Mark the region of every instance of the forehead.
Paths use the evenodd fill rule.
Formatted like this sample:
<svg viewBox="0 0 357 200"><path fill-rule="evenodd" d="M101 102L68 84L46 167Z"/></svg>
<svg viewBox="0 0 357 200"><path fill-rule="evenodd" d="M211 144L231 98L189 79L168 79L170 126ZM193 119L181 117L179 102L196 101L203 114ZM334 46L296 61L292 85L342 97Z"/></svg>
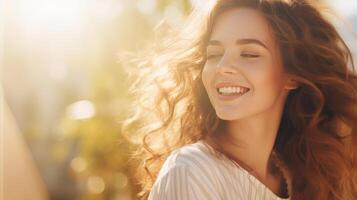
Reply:
<svg viewBox="0 0 357 200"><path fill-rule="evenodd" d="M217 18L214 25L211 36L210 40L218 40L222 42L222 43L233 44L235 40L243 38L251 38L259 40L270 46L273 44L273 36L270 31L269 23L259 11L248 8L233 8L220 14Z"/></svg>

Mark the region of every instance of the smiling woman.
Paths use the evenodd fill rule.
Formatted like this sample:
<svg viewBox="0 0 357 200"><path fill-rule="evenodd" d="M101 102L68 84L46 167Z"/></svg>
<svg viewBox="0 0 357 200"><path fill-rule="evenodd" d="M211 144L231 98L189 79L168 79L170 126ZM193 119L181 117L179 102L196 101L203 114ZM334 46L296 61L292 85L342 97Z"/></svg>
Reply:
<svg viewBox="0 0 357 200"><path fill-rule="evenodd" d="M194 10L181 31L170 40L160 39L161 46L140 65L142 72L131 89L137 98L134 116L127 120L123 130L128 139L138 144L138 149L132 157L141 160L137 176L143 187L140 197L148 200L201 199L297 199L338 199L351 200L357 197L357 176L356 172L357 150L353 147L357 145L357 79L350 51L336 30L322 15L316 7L304 0L217 0L206 8ZM157 76L164 68L167 74ZM129 128L135 126L134 132Z"/></svg>

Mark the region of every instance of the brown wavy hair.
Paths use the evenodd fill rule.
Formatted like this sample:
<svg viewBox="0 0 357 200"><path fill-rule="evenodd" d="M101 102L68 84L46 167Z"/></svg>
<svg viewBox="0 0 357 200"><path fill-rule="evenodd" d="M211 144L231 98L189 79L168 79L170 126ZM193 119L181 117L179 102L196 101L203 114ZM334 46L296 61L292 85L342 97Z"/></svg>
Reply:
<svg viewBox="0 0 357 200"><path fill-rule="evenodd" d="M135 145L136 150L131 157L137 161L136 178L143 188L138 196L142 199L146 199L164 161L173 150L207 137L213 136L220 129L221 121L216 115L203 86L201 78L202 69L206 60L205 49L217 16L228 9L243 7L258 10L264 15L273 31L282 56L283 65L287 73L292 74L301 86L289 92L274 147L282 156L292 174L292 184L291 199L303 200L318 199L339 199L348 200L357 199L357 176L356 172L357 156L357 78L351 52L337 31L318 6L304 0L219 0L193 10L180 30L167 33L167 37L160 37L158 42L149 47L149 52L138 62L136 74L137 78L130 89L135 99L132 116L126 120L123 126L124 136Z"/></svg>

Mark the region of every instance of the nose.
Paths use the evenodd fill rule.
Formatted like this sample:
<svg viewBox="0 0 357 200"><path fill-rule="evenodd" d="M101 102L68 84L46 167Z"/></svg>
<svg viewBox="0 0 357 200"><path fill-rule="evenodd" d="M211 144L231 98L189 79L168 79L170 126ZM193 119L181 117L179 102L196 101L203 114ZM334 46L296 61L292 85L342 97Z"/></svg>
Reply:
<svg viewBox="0 0 357 200"><path fill-rule="evenodd" d="M235 65L234 61L233 56L232 56L227 53L225 53L222 57L219 63L217 64L216 69L218 73L225 74L234 74L238 73L237 68Z"/></svg>

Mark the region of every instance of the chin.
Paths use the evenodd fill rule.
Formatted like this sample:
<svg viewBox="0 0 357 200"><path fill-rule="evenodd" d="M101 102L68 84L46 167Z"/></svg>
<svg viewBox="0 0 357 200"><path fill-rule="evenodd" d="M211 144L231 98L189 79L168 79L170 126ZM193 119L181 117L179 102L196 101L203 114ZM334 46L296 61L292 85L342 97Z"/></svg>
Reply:
<svg viewBox="0 0 357 200"><path fill-rule="evenodd" d="M236 120L241 118L241 116L240 116L236 113L232 112L226 113L228 112L216 112L216 116L217 115L219 119L224 120L230 120L228 121Z"/></svg>

